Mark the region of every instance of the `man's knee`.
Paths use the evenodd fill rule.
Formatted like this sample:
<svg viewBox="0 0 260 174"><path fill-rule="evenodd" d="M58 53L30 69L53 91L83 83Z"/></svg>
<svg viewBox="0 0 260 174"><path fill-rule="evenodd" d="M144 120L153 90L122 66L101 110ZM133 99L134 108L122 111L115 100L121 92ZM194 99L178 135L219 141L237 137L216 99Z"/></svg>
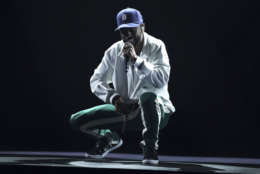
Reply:
<svg viewBox="0 0 260 174"><path fill-rule="evenodd" d="M142 106L149 106L155 102L153 101L155 101L157 96L155 96L157 95L151 92L146 92L148 93L143 93L140 97L140 101Z"/></svg>
<svg viewBox="0 0 260 174"><path fill-rule="evenodd" d="M70 116L69 123L73 129L78 130L79 128L79 124L78 117L79 119L78 113L74 113L76 114L73 114Z"/></svg>

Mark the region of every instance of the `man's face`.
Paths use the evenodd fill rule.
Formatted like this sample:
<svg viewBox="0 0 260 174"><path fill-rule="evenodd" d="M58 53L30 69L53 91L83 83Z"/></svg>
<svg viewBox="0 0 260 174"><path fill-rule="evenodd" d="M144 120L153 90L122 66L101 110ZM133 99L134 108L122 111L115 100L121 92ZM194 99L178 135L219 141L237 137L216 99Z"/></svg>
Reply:
<svg viewBox="0 0 260 174"><path fill-rule="evenodd" d="M135 46L140 42L141 42L142 37L143 35L143 31L140 25L139 27L131 28L122 28L118 31L120 31L120 35L121 39L125 42L129 42L133 44Z"/></svg>

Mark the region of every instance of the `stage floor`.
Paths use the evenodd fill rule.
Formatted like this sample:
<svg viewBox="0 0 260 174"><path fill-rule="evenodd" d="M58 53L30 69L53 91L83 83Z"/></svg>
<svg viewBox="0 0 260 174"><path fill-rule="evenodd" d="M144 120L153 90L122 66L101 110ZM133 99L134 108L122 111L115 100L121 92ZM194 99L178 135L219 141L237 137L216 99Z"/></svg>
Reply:
<svg viewBox="0 0 260 174"><path fill-rule="evenodd" d="M31 166L48 167L77 168L85 168L86 172L89 168L93 173L93 170L102 170L107 173L106 170L113 170L116 174L115 170L120 170L120 173L134 173L143 173L147 172L154 173L231 173L238 174L236 173L247 174L260 174L260 159L244 158L231 158L209 157L199 157L177 156L159 156L160 164L156 166L146 165L141 164L142 154L130 154L112 153L108 155L105 159L93 160L95 159L86 159L83 152L41 152L19 151L0 151L0 167L7 166Z"/></svg>

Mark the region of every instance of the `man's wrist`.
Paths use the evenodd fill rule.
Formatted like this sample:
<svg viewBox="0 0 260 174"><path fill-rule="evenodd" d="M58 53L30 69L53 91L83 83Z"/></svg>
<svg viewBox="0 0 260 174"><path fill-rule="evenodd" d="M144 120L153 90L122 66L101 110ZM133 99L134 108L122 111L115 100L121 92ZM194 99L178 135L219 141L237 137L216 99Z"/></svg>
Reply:
<svg viewBox="0 0 260 174"><path fill-rule="evenodd" d="M135 65L139 68L141 68L142 64L143 66L144 60L139 57L136 57L135 61Z"/></svg>
<svg viewBox="0 0 260 174"><path fill-rule="evenodd" d="M138 57L139 56L133 56L135 57L131 57L131 62L134 63L135 63Z"/></svg>
<svg viewBox="0 0 260 174"><path fill-rule="evenodd" d="M120 95L117 95L113 97L112 99L112 103L114 106L116 102L120 97Z"/></svg>

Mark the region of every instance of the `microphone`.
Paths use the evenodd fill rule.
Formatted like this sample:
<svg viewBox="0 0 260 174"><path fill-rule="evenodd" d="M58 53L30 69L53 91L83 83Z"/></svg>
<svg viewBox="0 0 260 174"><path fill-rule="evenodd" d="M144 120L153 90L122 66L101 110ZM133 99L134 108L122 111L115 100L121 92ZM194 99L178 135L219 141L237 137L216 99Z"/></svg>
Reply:
<svg viewBox="0 0 260 174"><path fill-rule="evenodd" d="M128 66L127 65L129 60L129 56L128 55L124 55L125 59L125 71L127 74L128 70Z"/></svg>
<svg viewBox="0 0 260 174"><path fill-rule="evenodd" d="M128 70L128 66L127 65L130 58L129 55L125 54L124 53L125 61L125 71L127 74ZM128 40L124 43L127 44L125 43L130 42ZM130 39L129 38L129 40L130 40Z"/></svg>

